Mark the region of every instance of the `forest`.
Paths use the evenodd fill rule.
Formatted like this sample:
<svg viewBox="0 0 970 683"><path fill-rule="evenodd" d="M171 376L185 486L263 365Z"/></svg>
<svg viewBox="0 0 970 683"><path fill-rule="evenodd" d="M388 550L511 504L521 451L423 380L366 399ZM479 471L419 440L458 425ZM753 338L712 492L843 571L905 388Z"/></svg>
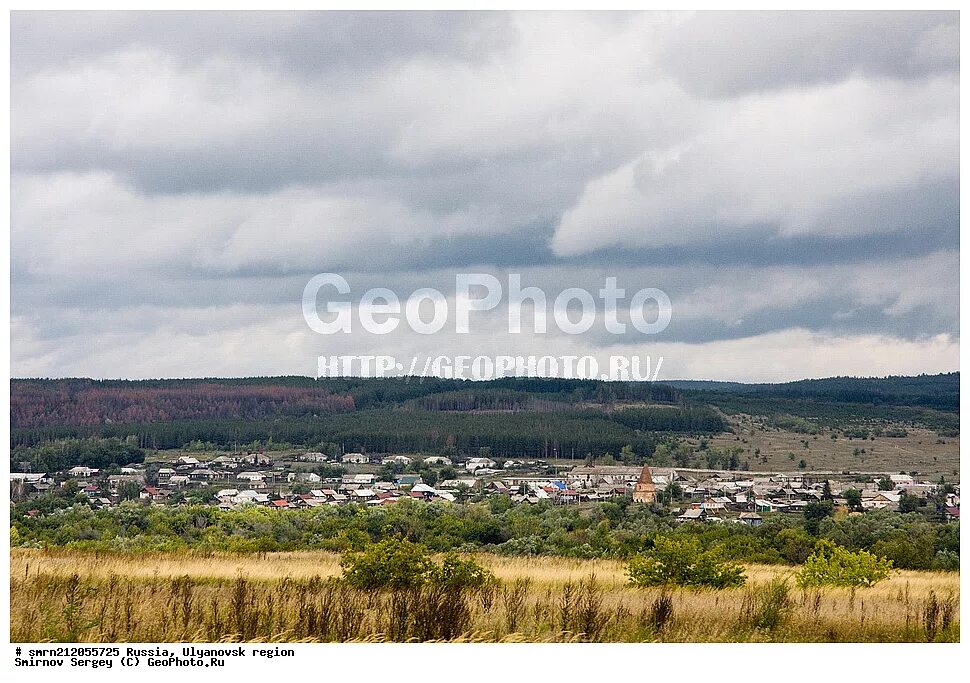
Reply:
<svg viewBox="0 0 970 683"><path fill-rule="evenodd" d="M814 380L784 385L749 385L679 382L673 384L530 378L508 378L482 382L428 378L343 378L275 377L222 379L121 381L23 379L11 381L11 449L23 448L71 438L117 438L146 449L173 449L197 440L228 449L253 442L304 445L339 443L346 451L387 452L471 453L488 446L496 456L537 458L598 456L615 453L628 444L638 453L652 453L662 435L709 435L728 429L722 414L744 413L763 416L770 425L799 425L800 431L884 423L925 427L948 437L959 433L959 413L949 407L958 395L958 372L934 377Z"/></svg>

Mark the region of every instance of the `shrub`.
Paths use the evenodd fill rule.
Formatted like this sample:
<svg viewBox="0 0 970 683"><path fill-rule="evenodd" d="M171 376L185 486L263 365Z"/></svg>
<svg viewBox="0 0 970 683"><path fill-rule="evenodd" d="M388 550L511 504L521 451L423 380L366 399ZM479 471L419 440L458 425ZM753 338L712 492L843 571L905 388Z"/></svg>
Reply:
<svg viewBox="0 0 970 683"><path fill-rule="evenodd" d="M481 588L495 580L494 576L486 569L473 560L462 559L456 552L447 554L441 566L434 571L432 579L437 585L447 588Z"/></svg>
<svg viewBox="0 0 970 683"><path fill-rule="evenodd" d="M427 585L436 588L456 590L467 588L481 588L493 581L494 577L490 572L471 559L462 559L456 552L448 553L441 565L436 564L430 552L425 546L405 540L390 538L365 548L362 552L345 554L341 561L344 580L354 587L362 589L403 589L416 588Z"/></svg>
<svg viewBox="0 0 970 683"><path fill-rule="evenodd" d="M742 566L723 560L721 546L716 546L704 551L696 538L659 537L655 538L654 547L648 555L639 555L629 559L628 570L630 583L637 586L653 586L672 585L694 587L709 587L719 589L743 585L745 579Z"/></svg>
<svg viewBox="0 0 970 683"><path fill-rule="evenodd" d="M359 553L348 553L341 560L344 580L354 587L364 589L397 588L412 588L420 586L429 581L437 569L428 551L424 546L407 541L391 538L372 545Z"/></svg>
<svg viewBox="0 0 970 683"><path fill-rule="evenodd" d="M801 587L820 586L825 585L851 587L869 587L888 577L893 567L893 562L865 551L854 552L823 539L816 546L815 552L808 558L796 576L796 582Z"/></svg>

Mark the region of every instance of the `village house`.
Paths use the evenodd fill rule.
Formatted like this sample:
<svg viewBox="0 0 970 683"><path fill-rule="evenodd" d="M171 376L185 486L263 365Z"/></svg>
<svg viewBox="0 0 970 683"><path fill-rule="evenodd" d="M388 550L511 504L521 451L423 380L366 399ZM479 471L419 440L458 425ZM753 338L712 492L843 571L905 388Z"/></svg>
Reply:
<svg viewBox="0 0 970 683"><path fill-rule="evenodd" d="M347 453L342 456L341 462L347 464L367 464L371 461L368 456L362 453Z"/></svg>
<svg viewBox="0 0 970 683"><path fill-rule="evenodd" d="M410 465L413 461L411 458L402 455L395 455L386 457L381 460L381 465L399 465L406 466Z"/></svg>
<svg viewBox="0 0 970 683"><path fill-rule="evenodd" d="M452 466L452 460L444 456L430 456L425 458L423 462L428 465L435 466L435 465L442 466Z"/></svg>
<svg viewBox="0 0 970 683"><path fill-rule="evenodd" d="M493 460L485 457L474 457L468 459L465 464L465 469L471 472L481 469L494 469L497 463Z"/></svg>
<svg viewBox="0 0 970 683"><path fill-rule="evenodd" d="M760 526L763 522L763 518L755 512L742 512L738 518L740 522L748 526L755 527Z"/></svg>

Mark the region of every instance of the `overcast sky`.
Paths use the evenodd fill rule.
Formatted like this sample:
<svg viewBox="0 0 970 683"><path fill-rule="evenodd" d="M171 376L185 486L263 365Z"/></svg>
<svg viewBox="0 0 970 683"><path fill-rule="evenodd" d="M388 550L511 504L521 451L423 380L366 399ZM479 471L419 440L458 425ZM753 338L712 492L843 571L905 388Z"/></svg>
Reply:
<svg viewBox="0 0 970 683"><path fill-rule="evenodd" d="M646 354L665 357L660 377L773 381L810 377L940 372L959 368L959 34L958 13L518 14L14 13L11 18L12 375L21 376L166 377L315 373L317 355L340 353L445 354ZM596 291L611 276L626 290L659 287L672 299L671 325L661 334L508 334L503 307L473 319L471 335L442 334L320 335L310 331L301 313L302 291L309 278L320 272L342 273L358 298L367 287L388 287L404 297L421 286L453 293L455 272L517 273L552 297L570 286Z"/></svg>

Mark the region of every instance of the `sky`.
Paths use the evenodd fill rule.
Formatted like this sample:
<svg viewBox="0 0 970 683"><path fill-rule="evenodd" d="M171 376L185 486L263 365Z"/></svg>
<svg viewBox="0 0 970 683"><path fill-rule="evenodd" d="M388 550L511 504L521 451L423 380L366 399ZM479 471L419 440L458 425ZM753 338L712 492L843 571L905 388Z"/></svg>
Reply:
<svg viewBox="0 0 970 683"><path fill-rule="evenodd" d="M11 375L129 378L316 374L318 355L539 354L664 357L660 378L781 381L812 377L932 373L959 370L959 24L956 12L736 13L86 13L14 12L11 16ZM390 288L403 299L419 288L436 287L454 304L455 273L520 274L522 285L541 287L550 300L568 287L597 292L611 276L630 294L643 287L661 288L671 298L671 323L659 334L559 331L509 333L505 305L474 314L470 334L416 334L403 325L390 334L317 334L302 317L303 287L317 273L338 273L351 284L351 303L372 287Z"/></svg>

